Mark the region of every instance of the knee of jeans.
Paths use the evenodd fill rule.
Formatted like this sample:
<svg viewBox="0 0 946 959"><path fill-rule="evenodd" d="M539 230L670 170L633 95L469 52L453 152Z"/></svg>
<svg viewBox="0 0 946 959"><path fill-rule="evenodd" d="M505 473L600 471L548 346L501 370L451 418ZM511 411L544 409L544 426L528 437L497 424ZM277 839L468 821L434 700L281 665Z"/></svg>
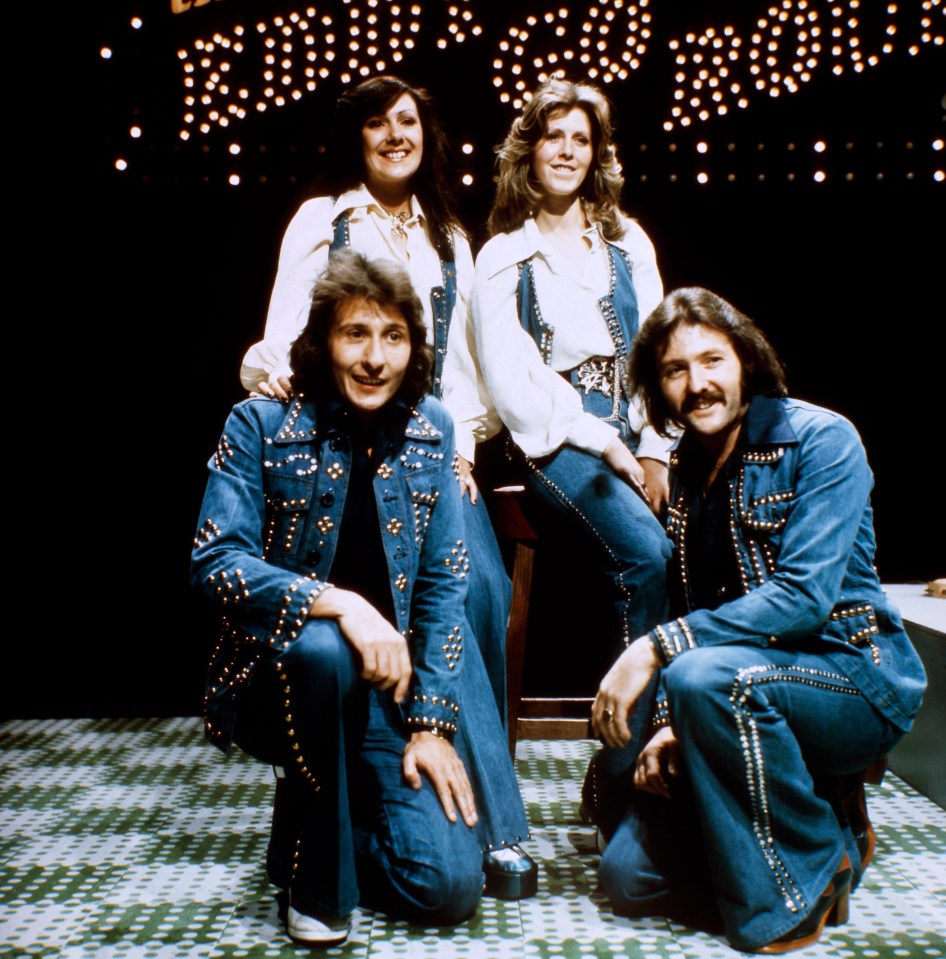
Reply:
<svg viewBox="0 0 946 959"><path fill-rule="evenodd" d="M354 687L358 680L358 672L353 651L334 622L317 620L311 620L305 624L297 637L283 654L281 659L297 678L301 675L322 688L327 683L336 686L342 693Z"/></svg>
<svg viewBox="0 0 946 959"><path fill-rule="evenodd" d="M483 887L482 858L477 848L475 855L451 857L447 855L437 855L426 860L402 863L400 887L410 902L410 910L418 920L439 925L455 925L469 918L475 910L481 897Z"/></svg>
<svg viewBox="0 0 946 959"><path fill-rule="evenodd" d="M663 671L663 681L673 715L678 715L683 711L697 711L703 709L708 700L718 701L721 696L727 703L740 665L733 660L733 647L701 647L689 650L675 658Z"/></svg>
<svg viewBox="0 0 946 959"><path fill-rule="evenodd" d="M673 544L658 522L656 528L650 527L647 531L649 550L655 561L660 564L661 571L666 575L666 565L673 556Z"/></svg>
<svg viewBox="0 0 946 959"><path fill-rule="evenodd" d="M618 913L634 913L647 902L666 890L666 882L639 862L630 847L619 840L620 833L617 833L603 853L600 862L598 875L602 887L614 911Z"/></svg>
<svg viewBox="0 0 946 959"><path fill-rule="evenodd" d="M633 570L634 581L642 588L647 586L666 590L667 567L672 555L672 544L658 523L649 515L650 522L635 523L631 537L633 545L628 564Z"/></svg>

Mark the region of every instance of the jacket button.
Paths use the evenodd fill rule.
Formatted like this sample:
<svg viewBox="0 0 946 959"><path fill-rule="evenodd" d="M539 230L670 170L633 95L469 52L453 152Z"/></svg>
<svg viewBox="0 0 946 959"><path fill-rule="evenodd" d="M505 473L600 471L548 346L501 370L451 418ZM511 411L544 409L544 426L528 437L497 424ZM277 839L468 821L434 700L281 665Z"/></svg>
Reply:
<svg viewBox="0 0 946 959"><path fill-rule="evenodd" d="M330 492L325 492L327 493L323 494L320 501L322 506L329 507L333 505L334 501L334 494Z"/></svg>
<svg viewBox="0 0 946 959"><path fill-rule="evenodd" d="M313 566L317 565L320 561L321 557L321 552L318 550L309 550L306 556L307 563Z"/></svg>

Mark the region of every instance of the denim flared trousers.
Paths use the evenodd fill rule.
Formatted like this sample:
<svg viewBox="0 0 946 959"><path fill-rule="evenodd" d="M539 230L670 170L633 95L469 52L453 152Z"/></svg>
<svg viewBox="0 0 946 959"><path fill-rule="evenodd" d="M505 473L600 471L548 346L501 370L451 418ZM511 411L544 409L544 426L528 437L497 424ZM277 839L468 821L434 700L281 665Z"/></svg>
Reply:
<svg viewBox="0 0 946 959"><path fill-rule="evenodd" d="M828 787L833 777L862 770L893 747L901 735L825 657L806 650L802 641L793 649L778 650L739 645L706 646L682 653L663 672L672 725L681 747L684 770L670 801L647 796L634 799L601 859L601 882L616 911L634 915L705 914L718 910L729 942L738 949L753 950L783 935L801 923L818 902L847 851L857 875L861 866L851 832Z"/></svg>
<svg viewBox="0 0 946 959"><path fill-rule="evenodd" d="M467 590L465 613L475 636L492 689L500 720L506 724L506 638L512 595L512 584L506 570L484 497L481 493L476 504L471 503L469 495L464 497L462 510L465 542L468 552L470 567L467 577Z"/></svg>
<svg viewBox="0 0 946 959"><path fill-rule="evenodd" d="M403 781L401 761L409 733L389 692L374 691L358 678L358 659L333 622L310 620L280 657L257 668L240 704L235 739L245 751L286 771L278 781L267 864L272 883L287 889L302 909L331 916L347 915L360 903L418 923L448 925L464 920L475 910L483 888L482 850L514 841L528 834L524 810L489 681L474 641L466 640L458 699L463 703L455 745L473 784L480 822L473 828L447 819L429 780L417 792Z"/></svg>
<svg viewBox="0 0 946 959"><path fill-rule="evenodd" d="M667 567L673 546L647 503L599 457L566 444L547 457L534 459L518 454L527 495L525 507L529 518L543 539L553 542L568 542L573 563L598 569L608 585L611 602L611 635L601 639L610 646L615 659L627 644L642 635L667 618ZM608 421L613 408L612 398L594 391L582 395L584 411ZM619 402L619 418L612 423L631 452L636 451L638 437L630 433L627 423L627 401L622 397Z"/></svg>

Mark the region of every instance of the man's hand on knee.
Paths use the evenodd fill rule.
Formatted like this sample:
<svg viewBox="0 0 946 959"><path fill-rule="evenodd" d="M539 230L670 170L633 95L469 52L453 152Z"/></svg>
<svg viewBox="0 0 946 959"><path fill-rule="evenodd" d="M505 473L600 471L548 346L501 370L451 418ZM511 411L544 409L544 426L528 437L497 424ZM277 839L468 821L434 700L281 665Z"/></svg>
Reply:
<svg viewBox="0 0 946 959"><path fill-rule="evenodd" d="M412 667L407 641L368 601L354 591L334 587L324 591L312 605L309 614L313 618L334 619L346 640L360 655L362 666L360 676L375 688L384 690L392 688L395 702L401 703L406 696L412 674Z"/></svg>
<svg viewBox="0 0 946 959"><path fill-rule="evenodd" d="M422 783L422 774L426 775L435 789L446 816L452 822L456 822L458 809L465 824L471 828L478 820L473 793L465 768L453 745L447 740L425 731L414 733L404 749L402 769L405 780L413 789L420 790Z"/></svg>
<svg viewBox="0 0 946 959"><path fill-rule="evenodd" d="M651 643L646 635L634 641L622 654L602 680L592 708L592 724L595 734L608 745L614 747L623 747L632 739L628 719L636 707L637 701L659 665Z"/></svg>

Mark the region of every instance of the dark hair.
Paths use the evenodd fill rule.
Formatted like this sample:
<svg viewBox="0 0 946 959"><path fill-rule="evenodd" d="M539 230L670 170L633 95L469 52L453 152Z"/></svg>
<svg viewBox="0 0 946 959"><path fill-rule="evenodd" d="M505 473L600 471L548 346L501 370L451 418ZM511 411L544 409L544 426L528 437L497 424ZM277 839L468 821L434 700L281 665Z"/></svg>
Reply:
<svg viewBox="0 0 946 959"><path fill-rule="evenodd" d="M668 425L675 423L661 389L659 363L670 336L682 324L707 326L727 336L741 362L743 395L746 400L756 395L787 396L784 366L767 339L753 321L719 296L703 288L691 287L678 289L668 294L647 318L634 341L630 358L628 376L632 390L642 398L649 422L661 434L668 435Z"/></svg>
<svg viewBox="0 0 946 959"><path fill-rule="evenodd" d="M361 254L345 249L332 254L325 269L315 283L307 325L289 349L293 386L297 392L314 396L334 382L328 348L328 339L340 305L356 300L365 300L384 309L400 312L407 324L411 348L411 359L398 395L413 404L430 389L433 366L433 353L427 342L427 333L422 307L405 269L392 260L369 260Z"/></svg>
<svg viewBox="0 0 946 959"><path fill-rule="evenodd" d="M411 180L411 190L417 195L427 220L428 237L442 261L454 260L453 232L464 233L456 212L452 185L449 179L448 143L436 115L434 101L426 90L413 86L394 76L383 75L366 80L345 92L337 101L334 132L327 162L325 185L335 197L358 186L365 178L362 148L362 128L371 117L384 114L404 94L410 95L416 104L423 134L423 146L420 167Z"/></svg>
<svg viewBox="0 0 946 959"><path fill-rule="evenodd" d="M497 152L499 172L496 194L487 225L491 234L516 230L538 207L542 198L542 192L533 175L532 158L539 141L547 133L549 122L555 115L579 107L587 114L592 131L593 163L580 189L588 218L601 224L606 240L622 239L624 232L619 207L623 178L613 142L610 103L598 89L589 83L552 79L540 86L525 106L521 115L514 121L504 142Z"/></svg>

